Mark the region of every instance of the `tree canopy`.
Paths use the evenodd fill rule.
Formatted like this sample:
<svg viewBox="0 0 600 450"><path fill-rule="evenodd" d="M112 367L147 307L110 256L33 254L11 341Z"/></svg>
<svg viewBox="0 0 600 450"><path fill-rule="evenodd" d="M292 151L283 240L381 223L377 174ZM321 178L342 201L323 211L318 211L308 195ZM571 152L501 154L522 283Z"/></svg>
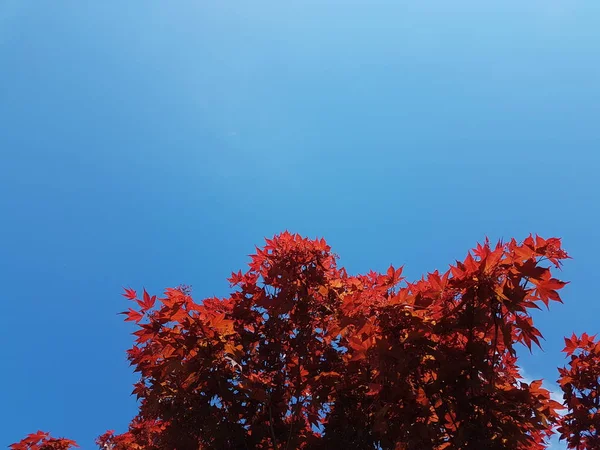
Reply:
<svg viewBox="0 0 600 450"><path fill-rule="evenodd" d="M558 291L567 284L553 276L567 257L559 239L530 236L520 243L513 239L493 245L486 240L443 273L435 271L412 283L402 278L402 268L391 267L383 273L351 275L337 265L337 258L323 238L314 240L286 232L271 238L251 256L248 270L231 274L232 293L227 297L195 301L188 286L167 289L162 297L126 289L124 295L134 304L124 314L135 326L135 342L127 357L140 377L133 390L139 401L139 412L125 433L106 432L97 439L98 447L106 450L269 449L496 449L544 449L551 434L556 430L572 449L600 449L599 377L600 373L600 345L589 335L567 337L564 351L571 361L559 371L559 383L564 392L564 406L550 398L540 379L527 384L520 375L515 345L539 346L541 336L530 313L532 309L562 301ZM41 430L10 446L14 450L65 450L78 446L71 440L54 438Z"/></svg>

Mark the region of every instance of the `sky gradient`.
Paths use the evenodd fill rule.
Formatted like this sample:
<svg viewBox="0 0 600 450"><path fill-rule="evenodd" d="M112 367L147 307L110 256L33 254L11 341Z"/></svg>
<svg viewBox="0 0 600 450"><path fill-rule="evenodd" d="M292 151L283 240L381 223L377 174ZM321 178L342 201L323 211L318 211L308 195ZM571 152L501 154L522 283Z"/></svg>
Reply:
<svg viewBox="0 0 600 450"><path fill-rule="evenodd" d="M196 298L227 295L229 272L243 268L255 246L284 229L314 237L325 237L351 274L403 264L409 280L452 263L485 237L523 239L530 233L560 237L573 259L567 263L561 277L572 282L563 290L565 302L535 316L545 337L544 352L521 353L527 376L556 381L564 334L599 331L600 305L590 283L598 279L595 257L600 251L599 166L600 125L600 4L597 0L465 1L351 1L345 0L180 2L1 0L0 5L0 256L4 325L0 328L4 369L0 373L0 447L40 428L78 440L84 449L93 449L93 439L107 429L124 430L137 409L130 393L135 379L125 357L133 329L115 314L127 308L121 287L128 286L158 294L167 287L191 283Z"/></svg>

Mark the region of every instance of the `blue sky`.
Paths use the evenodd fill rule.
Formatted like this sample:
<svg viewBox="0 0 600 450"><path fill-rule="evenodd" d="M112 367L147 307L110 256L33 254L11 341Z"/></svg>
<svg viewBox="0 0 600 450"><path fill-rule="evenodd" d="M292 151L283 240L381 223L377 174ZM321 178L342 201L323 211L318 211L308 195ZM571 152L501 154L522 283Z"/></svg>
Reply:
<svg viewBox="0 0 600 450"><path fill-rule="evenodd" d="M4 0L0 4L0 230L3 366L0 376L0 445L7 445L37 428L68 436L93 449L93 439L110 427L122 432L136 410L130 387L135 378L125 359L132 329L116 313L126 308L122 286L145 287L154 293L182 283L193 285L195 297L226 295L228 273L243 267L256 243L284 229L327 239L351 273L405 264L409 279L451 263L482 238L525 238L529 232L561 237L572 256L561 276L572 282L564 291L564 303L536 316L545 338L544 351L522 356L528 376L557 379L556 366L564 364L562 336L574 331L597 333L600 308L594 287L600 230L599 185L600 103L600 4L596 1L372 1L324 0L243 2L74 1Z"/></svg>

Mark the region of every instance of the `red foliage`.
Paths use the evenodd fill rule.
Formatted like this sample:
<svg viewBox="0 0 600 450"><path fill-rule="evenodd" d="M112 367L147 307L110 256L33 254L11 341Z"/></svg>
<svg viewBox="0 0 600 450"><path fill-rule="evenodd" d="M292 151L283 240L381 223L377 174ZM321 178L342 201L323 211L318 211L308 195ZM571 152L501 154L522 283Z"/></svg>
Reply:
<svg viewBox="0 0 600 450"><path fill-rule="evenodd" d="M19 442L12 444L9 446L11 450L68 450L79 446L74 441L63 438L52 438L47 432L39 431L35 433L30 434Z"/></svg>
<svg viewBox="0 0 600 450"><path fill-rule="evenodd" d="M557 268L567 256L558 239L527 238L521 245L514 240L491 247L486 240L442 275L436 271L415 282L403 284L402 269L391 267L385 272L351 276L336 265L336 258L324 240L310 240L286 232L271 239L252 256L248 271L234 273L229 280L235 289L231 296L194 302L187 287L167 289L163 298L158 299L144 291L141 300L131 288L123 294L136 305L123 314L136 325L136 343L128 352L129 360L141 377L132 390L140 401L139 413L125 434L106 433L97 440L103 449L298 449L302 448L395 449L544 449L561 407L538 380L528 384L521 381L514 345L539 346L541 334L535 327L529 310L561 300L558 291L566 284L554 278L545 260ZM561 423L563 434L581 430L564 419Z"/></svg>
<svg viewBox="0 0 600 450"><path fill-rule="evenodd" d="M569 410L561 419L558 430L561 434L561 439L566 439L569 449L600 449L600 437L598 433L600 426L600 342L595 341L595 336L588 336L585 332L579 339L575 334L570 338L565 338L565 346L563 350L570 359L569 367L559 369L560 375L559 383L564 393L565 405Z"/></svg>

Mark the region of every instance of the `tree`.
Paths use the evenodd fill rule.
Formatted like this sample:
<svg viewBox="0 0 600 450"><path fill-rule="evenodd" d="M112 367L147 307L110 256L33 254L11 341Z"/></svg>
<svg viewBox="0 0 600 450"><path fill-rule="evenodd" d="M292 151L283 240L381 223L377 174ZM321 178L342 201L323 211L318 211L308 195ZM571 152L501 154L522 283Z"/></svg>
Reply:
<svg viewBox="0 0 600 450"><path fill-rule="evenodd" d="M337 266L337 258L323 239L311 240L285 232L271 239L251 257L248 271L231 274L232 294L226 298L211 298L195 303L187 286L166 290L162 298L126 289L124 295L136 305L123 314L136 325L136 342L127 355L140 377L133 390L139 401L139 413L124 434L105 433L96 440L100 448L113 450L262 449L338 448L359 449L544 449L555 425L571 448L598 448L598 379L600 372L600 346L586 335L568 340L565 351L572 357L570 368L560 371L568 412L560 418L561 405L551 399L541 380L525 383L519 373L515 345L540 346L541 333L535 328L530 310L560 299L558 292L565 284L551 275L568 257L557 238L528 237L521 243L480 244L444 273L433 272L413 283L404 281L401 268L390 267L386 272L352 276ZM74 442L38 433L10 447L14 450L50 450L71 448Z"/></svg>
<svg viewBox="0 0 600 450"><path fill-rule="evenodd" d="M577 449L600 449L600 437L597 432L600 428L600 342L595 342L595 336L590 337L584 332L581 337L573 336L565 341L566 347L562 350L571 358L568 368L559 369L560 375L559 382L564 393L565 404L568 408L568 413L561 418L558 430L564 438L566 438L570 448Z"/></svg>

